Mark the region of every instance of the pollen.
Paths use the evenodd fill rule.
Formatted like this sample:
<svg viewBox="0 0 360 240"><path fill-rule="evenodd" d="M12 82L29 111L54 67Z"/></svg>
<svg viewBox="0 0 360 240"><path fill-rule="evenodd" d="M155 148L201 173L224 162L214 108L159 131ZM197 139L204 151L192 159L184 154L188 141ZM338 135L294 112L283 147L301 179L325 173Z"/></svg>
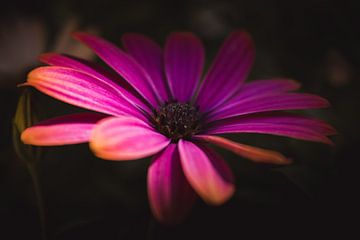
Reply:
<svg viewBox="0 0 360 240"><path fill-rule="evenodd" d="M200 115L198 111L198 108L188 103L183 103L174 102L170 103L166 103L158 109L154 111L153 121L157 130L166 136L170 138L176 143L179 139L184 139L188 138L197 133L200 129Z"/></svg>

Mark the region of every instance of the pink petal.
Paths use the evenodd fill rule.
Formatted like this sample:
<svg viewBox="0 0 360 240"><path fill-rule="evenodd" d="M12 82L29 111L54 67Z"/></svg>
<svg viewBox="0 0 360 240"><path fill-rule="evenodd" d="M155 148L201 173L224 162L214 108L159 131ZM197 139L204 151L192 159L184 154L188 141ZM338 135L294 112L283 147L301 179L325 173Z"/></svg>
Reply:
<svg viewBox="0 0 360 240"><path fill-rule="evenodd" d="M150 77L144 69L130 56L113 44L99 37L92 35L84 33L75 33L74 37L85 44L89 47L105 62L126 80L128 81L130 85L136 89L140 95L142 95L145 99L149 101L153 107L157 106L157 101L155 92L152 90L156 87L150 84L152 84Z"/></svg>
<svg viewBox="0 0 360 240"><path fill-rule="evenodd" d="M103 115L94 113L81 113L79 114L75 114L67 115L47 120L39 123L29 128L22 132L21 139L25 144L27 144L42 146L51 146L82 143L88 142L91 131L97 122L107 116Z"/></svg>
<svg viewBox="0 0 360 240"><path fill-rule="evenodd" d="M170 224L179 223L189 212L194 202L196 195L187 181L183 173L180 162L179 155L176 144L169 144L167 148L155 156L148 170L148 193L151 209L155 217L161 222Z"/></svg>
<svg viewBox="0 0 360 240"><path fill-rule="evenodd" d="M222 47L217 55L200 88L197 101L201 111L204 112L210 111L230 98L240 87L246 78L251 68L255 56L255 52L252 40L248 33L240 31L238 31L231 34L225 41Z"/></svg>
<svg viewBox="0 0 360 240"><path fill-rule="evenodd" d="M289 113L268 113L266 114L253 114L232 118L226 119L213 123L213 125L208 128L206 132L210 134L238 133L247 132L261 133L277 135L290 137L304 140L321 142L329 144L332 144L331 140L326 137L327 136L337 134L336 130L330 125L325 122L320 120Z"/></svg>
<svg viewBox="0 0 360 240"><path fill-rule="evenodd" d="M71 68L81 71L96 78L100 81L112 87L129 103L129 107L135 106L150 113L151 111L147 105L142 101L140 100L141 98L124 79L120 78L118 75L112 74L99 66L86 60L54 53L47 53L40 56L40 60L44 63L51 65L62 67Z"/></svg>
<svg viewBox="0 0 360 240"><path fill-rule="evenodd" d="M249 100L255 98L260 98L269 95L273 95L273 94L296 90L300 88L300 84L296 81L287 79L272 79L270 80L258 80L243 84L240 88L238 92L237 92L230 98L215 109L211 110L214 112L219 111L219 109L225 108L229 105L233 105L240 101Z"/></svg>
<svg viewBox="0 0 360 240"><path fill-rule="evenodd" d="M169 82L171 92L175 100L182 102L186 102L190 101L195 91L201 76L204 63L204 49L200 40L193 34L186 32L174 32L167 38L165 49L165 69L167 78Z"/></svg>
<svg viewBox="0 0 360 240"><path fill-rule="evenodd" d="M205 135L199 135L195 137L196 139L215 144L225 149L229 150L238 155L251 160L255 162L265 163L278 164L288 164L292 162L280 153L273 151L242 144L217 136Z"/></svg>
<svg viewBox="0 0 360 240"><path fill-rule="evenodd" d="M150 84L154 86L154 90L158 97L162 102L169 101L168 86L165 78L164 71L163 55L161 47L151 39L143 35L134 33L127 33L122 36L122 41L125 48L128 53L146 70L150 77L152 83Z"/></svg>
<svg viewBox="0 0 360 240"><path fill-rule="evenodd" d="M138 116L143 115L133 108L129 108L127 103L120 96L115 89L96 78L74 69L51 66L46 67L40 67L35 69L29 73L27 82L23 85L29 85L48 95L57 99L73 105L95 111L117 116L127 114Z"/></svg>
<svg viewBox="0 0 360 240"><path fill-rule="evenodd" d="M264 112L283 110L294 110L307 109L324 108L329 106L329 102L325 99L315 95L310 94L296 93L281 93L279 94L273 94L262 96L258 98L249 98L232 103L231 104L227 104L221 108L218 109L209 115L208 120L209 122L241 115Z"/></svg>
<svg viewBox="0 0 360 240"><path fill-rule="evenodd" d="M190 184L205 202L212 205L221 205L231 197L235 190L233 183L233 176L229 168L223 159L209 148L184 140L180 140L178 144L182 167L185 175Z"/></svg>
<svg viewBox="0 0 360 240"><path fill-rule="evenodd" d="M170 139L156 132L146 123L137 118L129 117L111 117L103 120L97 124L92 133L90 140L90 147L98 157L109 160L132 160L150 156L162 150L170 143Z"/></svg>
<svg viewBox="0 0 360 240"><path fill-rule="evenodd" d="M114 85L114 82L119 83L117 85L125 85L128 83L122 79L118 78L118 76L113 75L100 66L87 60L78 58L72 56L55 53L46 53L39 57L40 61L46 64L54 66L70 68L81 71L100 79L105 82L106 82L110 85ZM117 82L122 80L124 82Z"/></svg>
<svg viewBox="0 0 360 240"><path fill-rule="evenodd" d="M268 80L258 80L247 83L244 84L240 89L229 101L233 102L254 97L258 97L262 95L266 95L271 94L284 92L297 90L301 87L300 83L294 80L284 79L272 79Z"/></svg>

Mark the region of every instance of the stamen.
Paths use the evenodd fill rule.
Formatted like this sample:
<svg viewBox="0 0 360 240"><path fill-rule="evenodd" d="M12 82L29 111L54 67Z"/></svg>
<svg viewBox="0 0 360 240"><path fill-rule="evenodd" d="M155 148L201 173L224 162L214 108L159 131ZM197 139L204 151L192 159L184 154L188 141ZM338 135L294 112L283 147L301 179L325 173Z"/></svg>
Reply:
<svg viewBox="0 0 360 240"><path fill-rule="evenodd" d="M157 110L154 111L154 115L153 120L157 130L166 136L170 138L175 142L182 138L189 138L200 130L200 116L197 108L187 103L179 103L176 102L172 103L167 103L162 106Z"/></svg>

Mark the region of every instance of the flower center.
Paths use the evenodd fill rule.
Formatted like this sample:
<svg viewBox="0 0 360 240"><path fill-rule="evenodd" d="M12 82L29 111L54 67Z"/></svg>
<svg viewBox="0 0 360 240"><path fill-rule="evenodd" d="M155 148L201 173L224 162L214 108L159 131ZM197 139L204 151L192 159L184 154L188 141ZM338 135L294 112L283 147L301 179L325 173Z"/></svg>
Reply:
<svg viewBox="0 0 360 240"><path fill-rule="evenodd" d="M200 116L197 108L187 103L180 103L175 102L171 103L166 103L157 110L154 111L153 120L158 131L170 138L175 142L182 138L188 138L199 131L200 127Z"/></svg>

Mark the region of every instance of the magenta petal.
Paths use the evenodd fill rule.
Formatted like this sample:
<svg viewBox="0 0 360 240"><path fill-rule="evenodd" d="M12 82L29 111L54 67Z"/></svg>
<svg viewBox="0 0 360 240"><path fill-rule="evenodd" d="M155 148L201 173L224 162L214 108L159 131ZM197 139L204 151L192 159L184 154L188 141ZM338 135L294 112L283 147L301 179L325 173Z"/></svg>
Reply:
<svg viewBox="0 0 360 240"><path fill-rule="evenodd" d="M146 70L150 77L155 92L160 100L164 102L169 100L168 88L164 73L164 66L162 49L159 45L149 38L141 34L131 33L127 33L122 36L122 41L125 48L128 53Z"/></svg>
<svg viewBox="0 0 360 240"><path fill-rule="evenodd" d="M284 92L288 91L292 91L296 90L300 88L300 84L296 81L287 79L272 79L270 80L258 80L244 84L236 94L230 99L229 98L229 102L234 102L254 97L258 97L262 95L266 95L271 94Z"/></svg>
<svg viewBox="0 0 360 240"><path fill-rule="evenodd" d="M216 108L218 109L213 109L213 113L214 112L218 111L228 105L232 105L238 103L236 102L248 100L254 98L260 98L269 95L273 95L273 94L296 90L300 88L300 84L294 80L284 79L272 79L270 80L257 80L249 83L245 83L241 86L239 91L235 93L236 94Z"/></svg>
<svg viewBox="0 0 360 240"><path fill-rule="evenodd" d="M255 56L255 52L251 37L245 32L239 31L231 34L225 41L222 47L217 55L200 88L197 101L201 111L204 112L210 111L231 97L240 87L246 78L251 68Z"/></svg>
<svg viewBox="0 0 360 240"><path fill-rule="evenodd" d="M130 103L129 108L133 105L150 113L151 111L148 106L141 101L134 90L130 87L128 83L117 75L111 74L107 71L99 66L86 60L54 53L47 53L40 56L40 60L45 63L51 65L62 67L71 68L78 70L93 76L101 81L106 84L116 89L123 98Z"/></svg>
<svg viewBox="0 0 360 240"><path fill-rule="evenodd" d="M210 114L207 121L213 121L246 114L264 112L282 110L292 110L309 109L324 108L329 106L328 101L318 96L310 94L290 93L284 93L280 94L273 94L262 96L258 98L253 98L241 100L234 103L228 104Z"/></svg>
<svg viewBox="0 0 360 240"><path fill-rule="evenodd" d="M214 123L212 127L206 131L209 134L241 133L256 133L269 134L289 137L299 139L326 143L328 144L332 144L331 140L325 136L335 134L336 130L328 124L320 120L305 117L288 113L271 113L267 114L263 114L251 115L227 119Z"/></svg>
<svg viewBox="0 0 360 240"><path fill-rule="evenodd" d="M98 157L109 160L132 160L147 157L157 153L166 147L171 141L163 135L158 133L145 122L133 117L110 117L103 120L97 124L92 133L90 139L90 147Z"/></svg>
<svg viewBox="0 0 360 240"><path fill-rule="evenodd" d="M166 41L165 52L165 69L171 92L174 99L180 102L186 102L190 101L196 89L202 73L204 61L204 51L202 43L197 37L190 33L186 32L177 32L171 34Z"/></svg>
<svg viewBox="0 0 360 240"><path fill-rule="evenodd" d="M226 128L238 125L253 124L275 124L289 126L293 125L305 127L324 135L333 135L337 134L336 129L327 123L319 119L303 116L296 114L280 112L271 112L269 113L264 113L252 114L230 118L218 121L213 123L211 127L212 131L217 129Z"/></svg>
<svg viewBox="0 0 360 240"><path fill-rule="evenodd" d="M213 151L207 147L184 140L180 140L178 144L182 168L187 179L193 188L206 203L213 205L221 205L233 195L235 189L233 183L233 176L230 169L222 158Z"/></svg>
<svg viewBox="0 0 360 240"><path fill-rule="evenodd" d="M278 164L288 164L292 162L280 153L274 151L256 147L247 145L232 141L228 139L217 136L207 135L198 135L194 137L196 139L214 144L215 144L225 149L229 150L238 155L246 158L255 162L265 163Z"/></svg>
<svg viewBox="0 0 360 240"><path fill-rule="evenodd" d="M27 129L22 133L21 138L24 143L33 145L44 146L51 146L82 143L89 141L90 132L98 121L107 116L103 115L94 113L81 113L79 114L75 114L67 115L47 120L39 123Z"/></svg>
<svg viewBox="0 0 360 240"><path fill-rule="evenodd" d="M151 209L155 217L161 222L169 224L179 223L189 212L196 198L196 195L187 181L183 173L180 162L179 155L176 144L171 144L164 150L155 156L148 170L148 178L147 182L148 186L148 193Z"/></svg>
<svg viewBox="0 0 360 240"><path fill-rule="evenodd" d="M117 76L112 75L107 71L100 66L87 60L74 57L68 55L64 55L56 53L45 53L40 56L40 61L46 64L56 66L70 68L81 71L98 78L105 82L106 82L110 85L114 85L114 81L120 85L127 84L122 78L123 83L118 82L119 78L112 79Z"/></svg>
<svg viewBox="0 0 360 240"><path fill-rule="evenodd" d="M142 67L130 56L113 44L99 37L92 35L84 33L75 33L74 37L85 44L89 47L105 62L126 80L153 106L157 106L157 102L156 95L153 90L156 87L150 84L152 84L150 77Z"/></svg>
<svg viewBox="0 0 360 240"><path fill-rule="evenodd" d="M50 96L62 101L76 106L95 111L117 116L122 115L132 115L141 117L143 115L134 108L129 108L127 103L112 86L110 86L96 78L74 69L51 66L46 67L39 67L30 72L28 76L28 80L24 85L29 85Z"/></svg>

